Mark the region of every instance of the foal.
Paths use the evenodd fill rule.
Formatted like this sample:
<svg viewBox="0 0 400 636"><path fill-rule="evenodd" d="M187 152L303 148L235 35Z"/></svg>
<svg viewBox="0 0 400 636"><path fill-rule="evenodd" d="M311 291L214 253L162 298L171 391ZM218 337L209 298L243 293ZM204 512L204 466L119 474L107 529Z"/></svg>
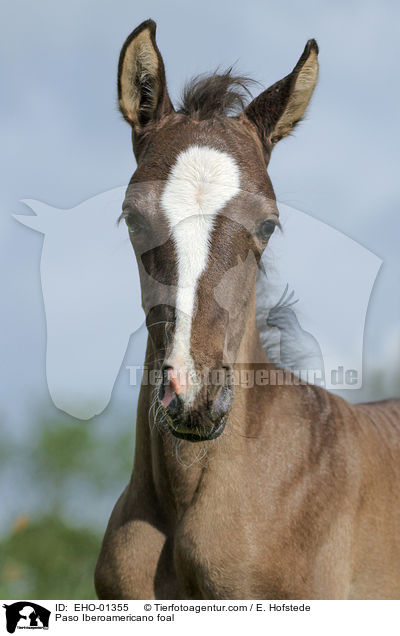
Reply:
<svg viewBox="0 0 400 636"><path fill-rule="evenodd" d="M398 495L400 482L400 409L396 401L354 406L318 387L290 381L279 387L266 381L273 371L260 344L255 315L256 272L260 258L278 221L278 211L267 168L273 146L292 131L309 103L318 76L317 43L310 39L293 71L244 107L245 80L225 74L198 80L186 89L182 107L175 111L168 95L163 61L155 41L155 23L148 19L129 36L121 51L118 73L119 108L133 132L133 147L138 166L127 189L123 212L137 259L149 334L145 366L160 373L157 388L142 385L138 407L134 467L131 480L112 512L96 569L96 589L100 598L143 599L224 599L247 598L291 599L400 598L400 508ZM260 374L251 389L232 380L237 368ZM232 283L229 272L238 272Z"/></svg>

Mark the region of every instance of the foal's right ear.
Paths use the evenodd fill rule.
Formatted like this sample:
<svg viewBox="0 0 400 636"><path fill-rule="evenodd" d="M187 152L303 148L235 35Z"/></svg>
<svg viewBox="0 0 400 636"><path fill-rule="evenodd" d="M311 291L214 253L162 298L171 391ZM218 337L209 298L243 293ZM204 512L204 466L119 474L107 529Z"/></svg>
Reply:
<svg viewBox="0 0 400 636"><path fill-rule="evenodd" d="M164 64L155 40L156 26L154 20L146 20L131 33L123 45L120 55L118 69L118 98L120 110L125 119L133 127L134 139L142 132L146 124L160 120L164 116L174 110L167 91Z"/></svg>

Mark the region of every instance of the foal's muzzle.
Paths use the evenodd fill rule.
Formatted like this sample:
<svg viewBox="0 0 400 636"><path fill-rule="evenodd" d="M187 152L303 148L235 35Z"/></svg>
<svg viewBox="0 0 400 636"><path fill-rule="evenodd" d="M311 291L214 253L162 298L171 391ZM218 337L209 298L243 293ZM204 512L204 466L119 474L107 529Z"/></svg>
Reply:
<svg viewBox="0 0 400 636"><path fill-rule="evenodd" d="M163 373L163 379L159 392L159 399L163 407L171 433L178 438L194 442L212 440L217 438L224 430L231 406L233 397L233 392L227 381L223 382L221 386L215 387L201 387L192 404L188 405L186 387L182 387L177 381L173 369L166 367Z"/></svg>

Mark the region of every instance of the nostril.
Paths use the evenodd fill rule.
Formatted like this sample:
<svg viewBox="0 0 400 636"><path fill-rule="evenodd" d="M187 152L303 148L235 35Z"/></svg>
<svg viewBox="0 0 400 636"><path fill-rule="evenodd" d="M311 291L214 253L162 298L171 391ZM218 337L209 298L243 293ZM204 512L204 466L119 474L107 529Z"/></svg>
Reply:
<svg viewBox="0 0 400 636"><path fill-rule="evenodd" d="M177 408L178 402L176 396L175 388L171 382L172 367L168 366L164 366L162 370L162 381L160 386L158 395L160 401L164 408L168 408L171 412Z"/></svg>
<svg viewBox="0 0 400 636"><path fill-rule="evenodd" d="M171 403L176 399L176 395L175 392L172 387L168 384L164 387L163 391L163 395L161 399L160 398L161 403L164 408L169 408L171 407Z"/></svg>
<svg viewBox="0 0 400 636"><path fill-rule="evenodd" d="M169 403L168 406L168 410L172 415L177 413L179 409L179 398L175 395Z"/></svg>
<svg viewBox="0 0 400 636"><path fill-rule="evenodd" d="M188 381L186 370L182 367L166 365L162 369L163 377L162 381L164 385L164 388L170 386L174 392L178 395L178 394L185 393L187 389Z"/></svg>
<svg viewBox="0 0 400 636"><path fill-rule="evenodd" d="M212 412L213 417L218 418L224 417L230 409L232 403L233 395L233 391L229 386L225 385L226 386L222 386L218 394L213 403L211 412Z"/></svg>

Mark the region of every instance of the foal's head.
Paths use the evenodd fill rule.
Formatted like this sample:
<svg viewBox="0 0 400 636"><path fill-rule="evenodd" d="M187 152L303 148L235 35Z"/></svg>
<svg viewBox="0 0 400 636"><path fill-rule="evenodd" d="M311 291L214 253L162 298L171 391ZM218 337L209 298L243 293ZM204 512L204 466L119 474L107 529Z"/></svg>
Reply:
<svg viewBox="0 0 400 636"><path fill-rule="evenodd" d="M163 61L155 41L155 23L148 19L128 37L121 51L118 73L119 108L132 129L133 148L137 161L137 168L128 187L123 210L140 270L143 302L155 360L162 372L158 398L173 434L193 441L216 438L223 430L233 397L229 371L236 360L253 300L257 266L278 220L278 211L267 168L273 146L290 132L303 115L316 84L318 72L318 48L314 39L308 42L300 59L291 73L244 106L247 79L233 77L230 72L194 81L185 91L182 107L175 111L168 94ZM240 270L234 281L229 272Z"/></svg>

